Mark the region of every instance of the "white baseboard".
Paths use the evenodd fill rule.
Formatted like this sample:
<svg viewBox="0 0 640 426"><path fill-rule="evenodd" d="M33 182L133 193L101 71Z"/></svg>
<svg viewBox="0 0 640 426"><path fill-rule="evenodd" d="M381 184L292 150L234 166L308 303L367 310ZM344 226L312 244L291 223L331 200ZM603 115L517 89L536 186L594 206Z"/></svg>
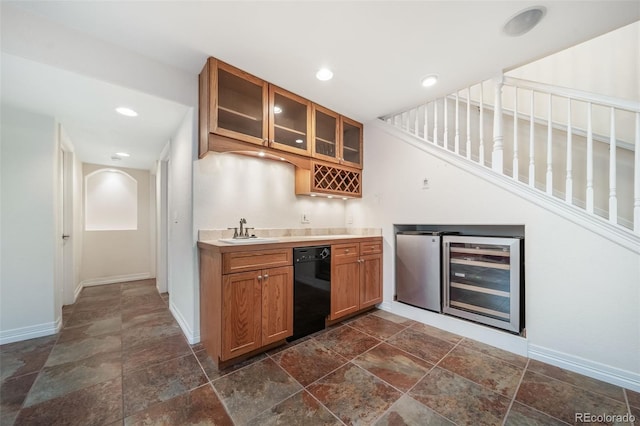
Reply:
<svg viewBox="0 0 640 426"><path fill-rule="evenodd" d="M80 283L82 288L83 287L93 286L100 285L118 283L132 281L154 278L152 273L139 273L137 274L120 275L112 276L95 278L84 280Z"/></svg>
<svg viewBox="0 0 640 426"><path fill-rule="evenodd" d="M170 311L178 323L189 343L190 344L195 344L200 342L200 336L195 334L193 330L192 331L187 322L182 314L179 310L174 304L170 302L169 307Z"/></svg>
<svg viewBox="0 0 640 426"><path fill-rule="evenodd" d="M0 330L0 345L46 336L55 334L62 328L62 318L60 317L53 322L45 323L24 327L7 330Z"/></svg>
<svg viewBox="0 0 640 426"><path fill-rule="evenodd" d="M81 281L78 286L75 288L74 292L74 296L73 303L75 303L77 301L78 297L84 286L83 285Z"/></svg>
<svg viewBox="0 0 640 426"><path fill-rule="evenodd" d="M571 371L609 383L640 392L640 374L625 370L620 369L586 359L533 344L529 344L529 358L541 361Z"/></svg>
<svg viewBox="0 0 640 426"><path fill-rule="evenodd" d="M416 321L454 333L533 359L609 383L640 392L640 374L610 366L573 355L568 354L530 343L524 338L484 326L445 315L416 308L396 301L390 302L386 301L379 305L380 309L394 313Z"/></svg>

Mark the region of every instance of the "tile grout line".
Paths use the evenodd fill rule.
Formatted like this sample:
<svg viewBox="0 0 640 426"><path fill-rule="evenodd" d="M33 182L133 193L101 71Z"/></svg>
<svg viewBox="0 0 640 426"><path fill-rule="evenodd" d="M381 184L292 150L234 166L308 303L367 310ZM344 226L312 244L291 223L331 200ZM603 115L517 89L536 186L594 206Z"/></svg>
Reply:
<svg viewBox="0 0 640 426"><path fill-rule="evenodd" d="M522 371L518 384L511 399L510 403L506 411L502 422L501 425L504 426L514 403L516 399L518 392L523 380L527 370L527 368L529 364L529 359L528 359L526 364Z"/></svg>
<svg viewBox="0 0 640 426"><path fill-rule="evenodd" d="M570 382L553 377L540 372L531 370L531 373L539 375L552 380L557 381L570 386L581 391L603 398L619 403L623 404L626 402L611 397L602 393L586 389ZM625 388L621 386L615 385L605 382L603 382L620 388L623 392L623 396L625 396ZM583 376L589 379L594 379L588 376ZM565 371L570 371L569 369Z"/></svg>
<svg viewBox="0 0 640 426"><path fill-rule="evenodd" d="M513 355L520 356L526 359L525 365L523 366L517 365L509 361L503 359L497 356L486 353L468 346L463 343L462 342L461 346L468 350L493 358L506 363L517 368L522 368L527 366L529 362L530 358L526 357L513 353ZM463 341L470 340L474 339L469 339L463 336ZM495 348L501 350L503 349L497 348ZM504 351L510 353L509 351Z"/></svg>
<svg viewBox="0 0 640 426"><path fill-rule="evenodd" d="M540 410L516 399L519 388L521 386L524 376L528 369L530 359L528 359L527 365L524 370L521 381L520 381L512 402L509 407L509 413L511 409L514 402L524 406L529 409L533 411L541 414L547 417L549 417L559 422L568 425L570 424L550 414ZM506 422L506 416L505 419ZM534 373L536 372L531 372ZM553 379L556 380L558 379Z"/></svg>

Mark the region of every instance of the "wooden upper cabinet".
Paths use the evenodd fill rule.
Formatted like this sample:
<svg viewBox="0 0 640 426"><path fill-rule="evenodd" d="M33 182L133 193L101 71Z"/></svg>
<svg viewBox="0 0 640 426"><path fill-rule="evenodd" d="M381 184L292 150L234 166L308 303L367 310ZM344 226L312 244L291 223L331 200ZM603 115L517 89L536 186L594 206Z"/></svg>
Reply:
<svg viewBox="0 0 640 426"><path fill-rule="evenodd" d="M307 100L274 85L269 85L269 146L280 150L307 156L311 156L311 139L310 135L311 125L311 103Z"/></svg>
<svg viewBox="0 0 640 426"><path fill-rule="evenodd" d="M299 168L310 169L309 157L315 159L361 170L363 166L362 150L363 138L363 125L350 119L214 58L209 58L199 76L199 158L204 157L209 150L224 152L252 152L278 150L286 153L287 160ZM269 152L272 158L277 158L279 153ZM360 197L359 191L348 195ZM246 142L256 146L246 146Z"/></svg>
<svg viewBox="0 0 640 426"><path fill-rule="evenodd" d="M264 144L267 138L268 126L268 83L243 71L215 59L210 59L208 63L210 77L209 132L260 145Z"/></svg>
<svg viewBox="0 0 640 426"><path fill-rule="evenodd" d="M339 129L340 115L323 107L314 104L312 107L312 156L319 159L339 163L339 140L340 138Z"/></svg>
<svg viewBox="0 0 640 426"><path fill-rule="evenodd" d="M362 168L363 160L363 128L362 124L346 117L340 116L340 131L341 137L340 152L339 156L342 164L349 165L353 167Z"/></svg>
<svg viewBox="0 0 640 426"><path fill-rule="evenodd" d="M315 158L357 168L362 170L362 158L363 128L362 124L320 106L313 104L313 145L312 156Z"/></svg>

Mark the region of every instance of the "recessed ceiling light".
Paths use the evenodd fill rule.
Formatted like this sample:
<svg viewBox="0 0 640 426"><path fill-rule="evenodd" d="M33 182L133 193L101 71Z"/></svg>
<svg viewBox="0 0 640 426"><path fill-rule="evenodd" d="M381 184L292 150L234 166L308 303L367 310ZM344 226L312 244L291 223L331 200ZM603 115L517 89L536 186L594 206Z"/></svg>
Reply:
<svg viewBox="0 0 640 426"><path fill-rule="evenodd" d="M125 152L117 152L116 155L120 157L124 157L125 158L130 157L130 154L129 154Z"/></svg>
<svg viewBox="0 0 640 426"><path fill-rule="evenodd" d="M115 109L119 114L124 115L130 117L134 117L138 116L138 113L135 111L127 107L119 107Z"/></svg>
<svg viewBox="0 0 640 426"><path fill-rule="evenodd" d="M333 77L333 72L327 68L321 68L321 69L317 71L316 76L317 79L321 81L327 81L332 79Z"/></svg>
<svg viewBox="0 0 640 426"><path fill-rule="evenodd" d="M263 157L265 156L265 153L261 151L261 152L258 153L258 156Z"/></svg>
<svg viewBox="0 0 640 426"><path fill-rule="evenodd" d="M294 141L298 144L302 144L304 141L301 139L297 139Z"/></svg>
<svg viewBox="0 0 640 426"><path fill-rule="evenodd" d="M430 74L426 76L421 80L421 85L424 87L428 87L432 86L436 84L439 78L437 74Z"/></svg>
<svg viewBox="0 0 640 426"><path fill-rule="evenodd" d="M542 6L537 6L528 8L521 11L507 21L503 28L504 33L509 36L520 36L526 33L535 27L542 19L546 13L546 8Z"/></svg>
<svg viewBox="0 0 640 426"><path fill-rule="evenodd" d="M274 114L278 114L282 112L282 108L278 106L274 106L273 110Z"/></svg>

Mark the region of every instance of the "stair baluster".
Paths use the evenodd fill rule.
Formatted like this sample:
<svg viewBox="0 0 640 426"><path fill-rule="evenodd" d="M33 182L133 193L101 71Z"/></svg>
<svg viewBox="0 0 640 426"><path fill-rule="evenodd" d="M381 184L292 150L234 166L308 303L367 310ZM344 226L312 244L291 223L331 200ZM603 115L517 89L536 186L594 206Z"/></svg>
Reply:
<svg viewBox="0 0 640 426"><path fill-rule="evenodd" d="M503 80L501 75L496 81L495 88L495 92L493 120L493 140L492 163L492 169L497 172L503 174L503 120L502 97Z"/></svg>
<svg viewBox="0 0 640 426"><path fill-rule="evenodd" d="M479 149L479 163L484 166L485 165L484 158L484 127L483 123L484 119L484 102L483 89L483 85L484 84L480 83L480 96L479 119L479 134L480 138Z"/></svg>
<svg viewBox="0 0 640 426"><path fill-rule="evenodd" d="M592 106L591 102L588 102L587 107L587 153L586 176L586 208L587 212L593 214L594 212L594 197L593 174L593 140L592 117Z"/></svg>
<svg viewBox="0 0 640 426"><path fill-rule="evenodd" d="M635 112L635 137L634 168L634 231L640 235L640 112Z"/></svg>
<svg viewBox="0 0 640 426"><path fill-rule="evenodd" d="M519 180L519 163L518 154L519 156L518 147L518 88L514 86L514 113L513 124L514 128L513 151L513 173L512 175L515 180Z"/></svg>
<svg viewBox="0 0 640 426"><path fill-rule="evenodd" d="M454 146L454 150L456 154L459 154L459 97L458 92L456 92L455 97L455 127Z"/></svg>
<svg viewBox="0 0 640 426"><path fill-rule="evenodd" d="M567 98L567 136L566 159L566 179L565 200L567 203L572 204L572 191L573 187L572 174L572 127L571 104L571 98Z"/></svg>
<svg viewBox="0 0 640 426"><path fill-rule="evenodd" d="M546 181L546 191L548 195L553 195L553 180L552 161L553 149L552 151L553 142L552 107L552 99L553 95L549 94L548 103L548 116L547 139L547 158Z"/></svg>
<svg viewBox="0 0 640 426"><path fill-rule="evenodd" d="M471 160L471 119L470 121L471 115L470 110L471 102L470 87L467 87L467 98L466 103L467 101L466 114L466 158Z"/></svg>
<svg viewBox="0 0 640 426"><path fill-rule="evenodd" d="M530 134L529 157L529 186L535 189L535 106L534 102L535 92L531 89L530 110Z"/></svg>
<svg viewBox="0 0 640 426"><path fill-rule="evenodd" d="M609 178L609 221L614 224L617 224L617 212L616 177L616 137L615 114L615 107L610 107L610 133Z"/></svg>

